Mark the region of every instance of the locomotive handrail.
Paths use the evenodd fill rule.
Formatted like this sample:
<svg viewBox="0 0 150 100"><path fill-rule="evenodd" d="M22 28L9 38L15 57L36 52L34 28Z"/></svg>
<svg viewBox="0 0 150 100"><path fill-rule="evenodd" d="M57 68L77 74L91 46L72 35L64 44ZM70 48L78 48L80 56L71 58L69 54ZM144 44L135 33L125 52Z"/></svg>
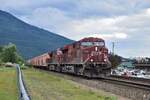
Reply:
<svg viewBox="0 0 150 100"><path fill-rule="evenodd" d="M22 100L30 100L30 97L29 97L25 88L24 83L22 78L22 74L20 68L18 64L16 64L17 80L17 81L19 92L19 98L17 99Z"/></svg>
<svg viewBox="0 0 150 100"><path fill-rule="evenodd" d="M84 64L93 56L89 55L91 56L87 58L83 63Z"/></svg>

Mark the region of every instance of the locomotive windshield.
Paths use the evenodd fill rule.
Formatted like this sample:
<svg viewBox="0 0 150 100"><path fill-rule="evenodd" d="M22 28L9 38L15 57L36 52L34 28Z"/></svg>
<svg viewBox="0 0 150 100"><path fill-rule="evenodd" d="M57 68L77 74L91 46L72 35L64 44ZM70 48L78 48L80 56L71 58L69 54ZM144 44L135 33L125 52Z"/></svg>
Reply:
<svg viewBox="0 0 150 100"><path fill-rule="evenodd" d="M81 45L84 46L93 46L93 42L82 42Z"/></svg>
<svg viewBox="0 0 150 100"><path fill-rule="evenodd" d="M106 44L102 41L100 42L82 42L81 45L84 46L104 46Z"/></svg>
<svg viewBox="0 0 150 100"><path fill-rule="evenodd" d="M104 46L105 45L104 42L94 42L94 46Z"/></svg>

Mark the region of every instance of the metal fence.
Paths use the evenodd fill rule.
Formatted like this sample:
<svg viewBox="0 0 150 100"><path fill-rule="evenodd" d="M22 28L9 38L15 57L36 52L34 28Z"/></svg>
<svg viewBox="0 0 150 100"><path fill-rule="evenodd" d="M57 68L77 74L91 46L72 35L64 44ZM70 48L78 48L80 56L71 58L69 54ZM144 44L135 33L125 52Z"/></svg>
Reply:
<svg viewBox="0 0 150 100"><path fill-rule="evenodd" d="M20 68L18 64L16 64L17 80L17 81L19 92L19 100L31 100L27 93L26 88L25 88L23 80L22 75Z"/></svg>

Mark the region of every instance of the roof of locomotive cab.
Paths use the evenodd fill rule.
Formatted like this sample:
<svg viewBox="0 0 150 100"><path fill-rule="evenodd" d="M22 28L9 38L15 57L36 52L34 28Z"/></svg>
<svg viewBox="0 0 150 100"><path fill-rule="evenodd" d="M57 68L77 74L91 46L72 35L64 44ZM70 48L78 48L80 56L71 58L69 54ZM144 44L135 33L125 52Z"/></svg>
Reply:
<svg viewBox="0 0 150 100"><path fill-rule="evenodd" d="M101 38L91 37L86 37L88 38L84 38L76 42L92 42L105 41Z"/></svg>
<svg viewBox="0 0 150 100"><path fill-rule="evenodd" d="M64 45L61 49L67 48L72 45L80 42L103 42L101 41L105 42L104 41L102 38L90 37L86 37L88 38L84 38L78 41L76 41L73 43Z"/></svg>
<svg viewBox="0 0 150 100"><path fill-rule="evenodd" d="M91 37L86 37L88 38L84 38L78 41L76 41L73 43L65 45L63 46L66 47L80 42L98 42L105 41L101 38Z"/></svg>

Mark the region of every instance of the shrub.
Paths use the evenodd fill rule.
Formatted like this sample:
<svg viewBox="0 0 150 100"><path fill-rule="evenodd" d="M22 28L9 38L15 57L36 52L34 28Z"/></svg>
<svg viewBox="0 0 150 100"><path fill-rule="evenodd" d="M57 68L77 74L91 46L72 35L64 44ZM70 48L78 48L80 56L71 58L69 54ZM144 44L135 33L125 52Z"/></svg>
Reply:
<svg viewBox="0 0 150 100"><path fill-rule="evenodd" d="M23 62L23 60L21 56L17 53L16 45L15 45L11 43L9 43L9 44L0 49L1 53L0 52L1 61L6 63L7 62L15 63L19 63ZM2 49L2 50L1 51L1 49Z"/></svg>

